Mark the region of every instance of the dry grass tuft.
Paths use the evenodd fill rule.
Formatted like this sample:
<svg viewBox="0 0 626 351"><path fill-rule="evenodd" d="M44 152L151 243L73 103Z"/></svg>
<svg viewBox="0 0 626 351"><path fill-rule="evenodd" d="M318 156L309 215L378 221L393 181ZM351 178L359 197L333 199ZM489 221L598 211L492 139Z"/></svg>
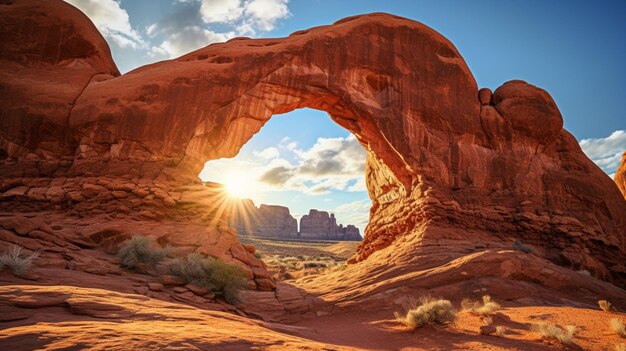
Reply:
<svg viewBox="0 0 626 351"><path fill-rule="evenodd" d="M621 320L617 318L614 318L610 320L610 330L622 337L626 337L626 327L622 321L623 320Z"/></svg>
<svg viewBox="0 0 626 351"><path fill-rule="evenodd" d="M604 311L611 311L612 307L612 305L609 301L605 300L599 300L598 303L599 307Z"/></svg>
<svg viewBox="0 0 626 351"><path fill-rule="evenodd" d="M490 295L484 295L482 298L483 303L481 304L480 302L468 299L462 300L461 305L463 310L468 311L474 315L483 316L487 316L492 314L502 307L497 303L492 301Z"/></svg>
<svg viewBox="0 0 626 351"><path fill-rule="evenodd" d="M23 248L17 245L12 245L7 251L0 253L0 270L4 269L4 267L8 267L15 275L20 276L27 272L32 265L33 261L39 256L39 252L33 252L29 254L26 254Z"/></svg>
<svg viewBox="0 0 626 351"><path fill-rule="evenodd" d="M615 351L626 351L626 344L622 343L618 344L616 344L614 348Z"/></svg>
<svg viewBox="0 0 626 351"><path fill-rule="evenodd" d="M503 326L496 326L496 330L495 335L499 336L503 336L505 335L507 331L505 327Z"/></svg>
<svg viewBox="0 0 626 351"><path fill-rule="evenodd" d="M554 339L564 344L570 345L573 344L573 340L577 329L575 325L568 325L564 328L556 324L552 323L543 323L541 324L533 325L532 330L543 338L548 339Z"/></svg>
<svg viewBox="0 0 626 351"><path fill-rule="evenodd" d="M122 266L131 269L135 268L140 264L148 264L153 266L163 260L167 255L167 249L151 247L149 241L146 237L139 235L134 235L130 240L127 245L121 248L118 253L119 258Z"/></svg>
<svg viewBox="0 0 626 351"><path fill-rule="evenodd" d="M403 316L397 313L395 315L398 321L409 327L413 330L426 325L435 325L433 324L443 325L451 323L456 319L456 313L450 301L442 299L435 299L429 296L419 298L418 303L412 302L413 307L409 306L405 315Z"/></svg>
<svg viewBox="0 0 626 351"><path fill-rule="evenodd" d="M188 255L186 260L178 259L170 268L172 273L179 276L188 283L192 283L198 286L207 288L214 292L219 293L231 304L237 304L242 302L240 293L244 289L247 282L245 272L240 267L229 264L222 260L204 256L198 253L192 253Z"/></svg>

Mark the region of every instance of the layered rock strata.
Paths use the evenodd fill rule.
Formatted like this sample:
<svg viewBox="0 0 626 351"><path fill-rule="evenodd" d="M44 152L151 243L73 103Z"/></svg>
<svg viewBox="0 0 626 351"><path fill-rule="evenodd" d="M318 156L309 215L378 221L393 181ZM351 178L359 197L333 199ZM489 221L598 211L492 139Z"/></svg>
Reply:
<svg viewBox="0 0 626 351"><path fill-rule="evenodd" d="M298 237L297 221L290 213L289 208L283 206L262 204L257 208L252 201L248 199L241 200L241 205L236 206L233 210L231 225L237 229L237 234L278 239L294 239Z"/></svg>
<svg viewBox="0 0 626 351"><path fill-rule="evenodd" d="M374 252L417 235L423 243L467 239L456 228L480 231L489 242L511 243L517 240L535 246L535 254L561 266L591 271L593 276L626 286L626 202L615 183L584 155L575 138L562 128L563 120L556 103L545 90L522 81L510 81L493 91L480 89L459 52L446 38L421 23L388 14L371 14L343 19L334 24L296 32L283 39L237 38L205 47L178 58L149 65L120 76L105 42L91 22L76 9L61 1L23 0L0 6L0 105L0 185L2 210L8 213L54 211L81 218L102 210L115 221L109 209L123 205L134 215L146 210L164 215L162 220L179 221L188 218L181 201L196 196L183 187L201 183L197 175L207 160L234 156L271 116L304 107L326 110L334 121L354 134L367 151L367 187L373 203L364 241L353 261L364 261ZM221 200L211 202L215 209L200 215L208 224L220 222ZM133 184L128 191L92 187L103 179L115 184ZM417 258L420 245L395 245L395 249Z"/></svg>
<svg viewBox="0 0 626 351"><path fill-rule="evenodd" d="M618 169L615 174L614 178L615 182L622 193L625 199L626 199L626 150L622 156L622 160L620 165Z"/></svg>
<svg viewBox="0 0 626 351"><path fill-rule="evenodd" d="M362 239L357 228L353 225L347 225L345 228L342 224L338 226L334 214L323 211L312 209L307 215L303 215L300 221L300 229L299 238L307 240L344 240L357 241Z"/></svg>
<svg viewBox="0 0 626 351"><path fill-rule="evenodd" d="M324 211L310 210L309 214L301 217L299 231L297 221L290 213L289 208L283 206L262 204L257 208L251 200L243 199L232 207L229 223L235 228L240 235L254 236L272 239L330 240L348 240L357 241L362 239L359 233L359 229L352 225L343 226L343 224L337 225L334 215Z"/></svg>

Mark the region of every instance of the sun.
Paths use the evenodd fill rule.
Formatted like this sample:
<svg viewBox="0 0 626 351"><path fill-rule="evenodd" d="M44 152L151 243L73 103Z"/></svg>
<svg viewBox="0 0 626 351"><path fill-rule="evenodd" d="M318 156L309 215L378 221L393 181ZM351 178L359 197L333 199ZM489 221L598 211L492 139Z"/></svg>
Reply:
<svg viewBox="0 0 626 351"><path fill-rule="evenodd" d="M254 190L253 181L245 173L239 172L228 173L223 182L225 189L230 196L240 198L250 198Z"/></svg>

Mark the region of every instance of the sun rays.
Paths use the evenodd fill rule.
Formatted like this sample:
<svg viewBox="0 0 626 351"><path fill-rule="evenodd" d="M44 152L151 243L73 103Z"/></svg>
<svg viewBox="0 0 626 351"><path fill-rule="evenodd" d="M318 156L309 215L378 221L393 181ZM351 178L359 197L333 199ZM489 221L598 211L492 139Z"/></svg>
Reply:
<svg viewBox="0 0 626 351"><path fill-rule="evenodd" d="M250 211L249 206L245 206L245 202L249 200L245 196L252 194L255 190L253 184L245 182L247 178L245 174L233 173L228 175L228 181L223 184L210 182L205 183L206 187L212 190L212 195L208 200L207 213L206 218L211 218L210 225L218 227L221 223L229 225L231 220L235 218L240 218L247 229L251 229L256 220L256 214Z"/></svg>
<svg viewBox="0 0 626 351"><path fill-rule="evenodd" d="M256 180L247 174L242 171L238 172L232 172L227 175L223 183L225 191L232 197L241 198L250 198L254 195L255 187Z"/></svg>

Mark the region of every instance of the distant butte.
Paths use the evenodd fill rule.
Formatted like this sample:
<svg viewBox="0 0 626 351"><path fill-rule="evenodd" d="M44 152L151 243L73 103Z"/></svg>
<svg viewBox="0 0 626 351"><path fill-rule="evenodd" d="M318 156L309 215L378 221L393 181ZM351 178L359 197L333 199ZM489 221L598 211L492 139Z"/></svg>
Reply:
<svg viewBox="0 0 626 351"><path fill-rule="evenodd" d="M243 235L256 236L271 239L329 240L346 241L358 241L362 240L359 229L349 223L345 228L342 224L338 225L334 216L325 211L319 211L315 209L311 209L308 214L302 216L298 230L297 220L291 215L288 207L283 206L262 204L257 208L250 199L242 199L239 206L233 206L230 223L236 228L238 234Z"/></svg>

